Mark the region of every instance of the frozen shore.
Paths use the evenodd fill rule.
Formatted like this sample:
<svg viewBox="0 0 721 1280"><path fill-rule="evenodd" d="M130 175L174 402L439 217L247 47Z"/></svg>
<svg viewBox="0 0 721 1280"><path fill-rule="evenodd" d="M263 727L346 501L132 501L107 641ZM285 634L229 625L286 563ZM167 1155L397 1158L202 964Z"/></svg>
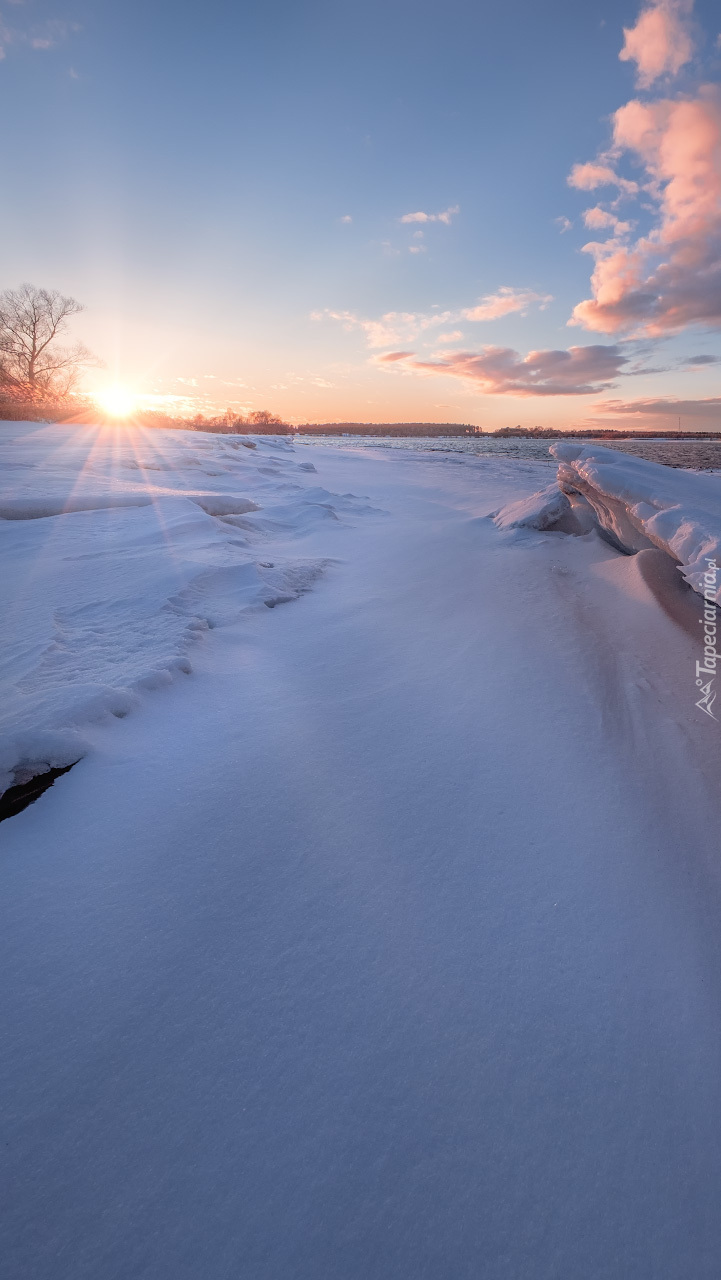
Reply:
<svg viewBox="0 0 721 1280"><path fill-rule="evenodd" d="M0 534L4 567L16 569L3 662L6 777L40 759L83 758L35 804L0 826L3 1112L9 1182L0 1240L9 1274L34 1280L295 1278L593 1280L715 1280L721 1244L721 883L718 834L719 724L696 706L697 640L661 607L639 556L621 554L593 529L575 536L492 515L554 485L557 464L296 446L176 433L108 434L3 425L8 493Z"/></svg>

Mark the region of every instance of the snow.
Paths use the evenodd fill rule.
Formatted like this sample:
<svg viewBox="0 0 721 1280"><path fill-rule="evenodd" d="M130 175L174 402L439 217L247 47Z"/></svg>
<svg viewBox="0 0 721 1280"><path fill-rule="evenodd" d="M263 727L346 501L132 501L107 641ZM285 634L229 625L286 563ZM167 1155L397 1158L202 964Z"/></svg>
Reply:
<svg viewBox="0 0 721 1280"><path fill-rule="evenodd" d="M251 441L186 433L55 427L8 423L0 425L0 464L4 481L0 502L0 553L3 562L6 616L0 672L3 696L0 717L0 790L50 768L70 764L86 752L83 726L105 716L124 717L146 693L192 670L192 649L202 631L233 619L243 611L297 599L324 571L325 561L303 555L301 545L270 555L271 538L299 541L301 533L320 520L339 519L332 494L308 482L313 462L297 459L287 442L270 439ZM364 508L350 494L336 500L343 514Z"/></svg>
<svg viewBox="0 0 721 1280"><path fill-rule="evenodd" d="M157 434L141 446L163 471L99 462L91 493L152 493L152 504L6 521L0 532L24 559L14 599L34 620L16 623L16 650L5 673L27 730L78 733L86 756L35 804L3 824L0 909L3 1140L7 1179L0 1242L7 1272L18 1280L342 1278L346 1280L576 1280L716 1280L721 1242L721 884L718 833L719 725L695 707L697 642L660 607L641 556L622 556L593 530L576 538L523 526L500 528L489 515L548 486L549 465L467 458L453 464L414 453L258 443L242 453L223 438ZM6 446L19 465L9 497L46 498L83 491L83 457L112 453L101 437L25 430ZM133 698L129 715L84 719L78 687L87 665L111 696ZM285 594L264 575L294 573L302 588L288 607L268 609L252 592ZM212 517L195 500L201 492L249 499L259 510ZM140 681L159 669L169 682L152 693ZM30 672L37 697L13 690ZM111 446L130 461L141 441Z"/></svg>
<svg viewBox="0 0 721 1280"><path fill-rule="evenodd" d="M546 530L553 527L570 509L570 502L555 481L539 492L507 504L493 516L496 526L500 529L525 528L524 527Z"/></svg>
<svg viewBox="0 0 721 1280"><path fill-rule="evenodd" d="M599 524L618 541L619 546L631 552L656 546L679 562L683 578L703 596L709 559L721 566L721 483L718 476L691 473L665 467L650 461L594 445L582 446L567 441L551 445L551 452L559 461L558 477L561 488L565 493L580 495L592 506ZM715 599L721 600L721 579Z"/></svg>

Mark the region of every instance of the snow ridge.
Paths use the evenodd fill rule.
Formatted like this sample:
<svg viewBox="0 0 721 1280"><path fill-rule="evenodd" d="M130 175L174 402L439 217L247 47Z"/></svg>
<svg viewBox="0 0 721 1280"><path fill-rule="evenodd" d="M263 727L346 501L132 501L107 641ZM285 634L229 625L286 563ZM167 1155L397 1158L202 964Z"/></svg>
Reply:
<svg viewBox="0 0 721 1280"><path fill-rule="evenodd" d="M594 528L620 551L630 554L653 548L662 550L676 562L685 581L699 594L708 597L709 566L721 566L721 477L676 469L603 447L561 442L550 445L550 453L559 461L557 480L539 492L506 505L491 516L499 530L523 528L583 535ZM714 598L721 602L721 587Z"/></svg>
<svg viewBox="0 0 721 1280"><path fill-rule="evenodd" d="M0 494L0 555L3 561L4 627L0 652L0 792L39 773L75 762L87 749L82 726L109 716L125 717L147 693L191 672L190 650L208 629L236 622L243 614L290 602L309 590L330 562L312 546L314 531L332 521L339 526L370 508L350 493L341 497L313 485L315 466L298 460L291 443L266 437L250 440L192 432L0 423L0 458L5 483Z"/></svg>
<svg viewBox="0 0 721 1280"><path fill-rule="evenodd" d="M686 582L700 594L704 594L704 576L708 571L708 562L721 563L721 479L716 476L683 471L602 447L560 441L549 448L559 462L558 480L561 491L570 496L580 495L592 507L599 526L614 538L622 549L631 552L651 547L659 548L675 559Z"/></svg>

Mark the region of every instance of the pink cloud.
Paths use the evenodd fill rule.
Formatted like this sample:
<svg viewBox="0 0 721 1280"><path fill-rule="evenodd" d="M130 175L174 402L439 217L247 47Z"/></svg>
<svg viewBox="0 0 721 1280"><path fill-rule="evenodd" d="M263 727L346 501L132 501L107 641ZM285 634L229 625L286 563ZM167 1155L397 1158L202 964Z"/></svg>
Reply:
<svg viewBox="0 0 721 1280"><path fill-rule="evenodd" d="M647 187L658 206L658 226L629 246L612 240L604 246L585 246L598 257L591 281L593 297L575 307L572 322L598 332L613 333L631 329L651 336L674 332L692 324L721 325L721 92L716 86L704 86L696 97L652 102L631 101L614 114L614 146L618 152L628 151L644 165L649 182Z"/></svg>
<svg viewBox="0 0 721 1280"><path fill-rule="evenodd" d="M637 81L640 88L647 88L662 75L674 75L692 58L694 47L688 26L693 0L659 0L642 10L634 27L624 30L625 44L618 57L624 61L634 61L637 65Z"/></svg>
<svg viewBox="0 0 721 1280"><path fill-rule="evenodd" d="M593 345L562 350L533 351L523 358L513 349L487 346L479 352L454 352L445 354L433 361L410 360L404 353L394 353L397 361L405 360L403 368L425 374L440 374L462 379L486 394L525 396L586 395L611 388L614 379L628 362L628 358L618 346Z"/></svg>
<svg viewBox="0 0 721 1280"><path fill-rule="evenodd" d="M595 162L581 164L574 164L567 180L569 186L582 190L594 190L600 187L610 185L616 186L623 194L632 195L638 193L638 183L621 177L608 165Z"/></svg>
<svg viewBox="0 0 721 1280"><path fill-rule="evenodd" d="M542 295L530 290L521 290L502 285L496 293L484 296L476 306L462 311L460 316L471 321L487 321L500 318L513 313L519 312L525 314L532 303L539 302L542 310L552 299L552 295Z"/></svg>
<svg viewBox="0 0 721 1280"><path fill-rule="evenodd" d="M598 206L583 211L583 218L585 226L591 229L612 229L617 234L624 234L631 228L631 224L627 222L621 222L616 215Z"/></svg>
<svg viewBox="0 0 721 1280"><path fill-rule="evenodd" d="M377 363L393 363L398 361L407 359L415 354L413 351L398 351L396 352L390 352L376 357Z"/></svg>

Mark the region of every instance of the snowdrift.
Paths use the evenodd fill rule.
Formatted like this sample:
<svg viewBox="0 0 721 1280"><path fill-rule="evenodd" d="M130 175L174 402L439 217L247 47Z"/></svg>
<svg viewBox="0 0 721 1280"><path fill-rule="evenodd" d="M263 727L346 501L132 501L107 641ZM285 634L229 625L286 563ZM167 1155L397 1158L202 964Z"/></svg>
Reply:
<svg viewBox="0 0 721 1280"><path fill-rule="evenodd" d="M616 539L622 550L636 551L652 547L659 548L678 561L683 578L703 596L710 563L721 564L721 477L683 471L598 446L592 447L562 442L551 446L551 452L559 462L558 481L563 493L580 495L591 505L600 527Z"/></svg>
<svg viewBox="0 0 721 1280"><path fill-rule="evenodd" d="M527 528L534 528L542 531L554 528L559 520L570 512L571 506L568 498L561 490L559 484L555 481L541 491L507 504L492 516L498 529Z"/></svg>
<svg viewBox="0 0 721 1280"><path fill-rule="evenodd" d="M0 551L5 608L0 645L0 793L50 769L70 765L87 750L82 726L111 715L125 717L145 694L191 671L189 652L205 630L233 622L248 610L260 611L297 598L311 587L328 562L313 545L314 530L368 509L352 495L338 496L316 486L313 463L299 461L291 443L261 436L254 440L178 431L57 426L15 422L0 424Z"/></svg>
<svg viewBox="0 0 721 1280"><path fill-rule="evenodd" d="M721 577L713 572L714 566L721 566L721 476L701 474L671 468L600 446L561 442L550 445L550 452L559 462L557 481L535 495L507 505L493 516L499 529L526 528L582 533L594 525L620 550L629 554L653 548L660 549L675 560L685 581L701 595L708 593L710 578L716 578L714 600L721 601Z"/></svg>

